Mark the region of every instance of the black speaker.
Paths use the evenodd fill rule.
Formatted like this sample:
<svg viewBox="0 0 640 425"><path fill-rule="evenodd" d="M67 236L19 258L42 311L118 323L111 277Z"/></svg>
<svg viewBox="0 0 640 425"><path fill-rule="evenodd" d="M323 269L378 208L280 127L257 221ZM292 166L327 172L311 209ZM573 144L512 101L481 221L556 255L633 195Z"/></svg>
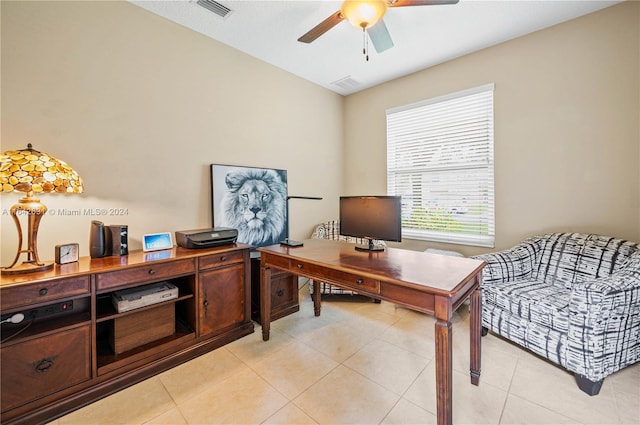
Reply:
<svg viewBox="0 0 640 425"><path fill-rule="evenodd" d="M109 225L109 231L111 238L111 255L118 256L128 255L128 225Z"/></svg>
<svg viewBox="0 0 640 425"><path fill-rule="evenodd" d="M90 254L91 258L100 258L111 255L111 233L106 231L104 223L99 221L94 220L91 222L90 235Z"/></svg>

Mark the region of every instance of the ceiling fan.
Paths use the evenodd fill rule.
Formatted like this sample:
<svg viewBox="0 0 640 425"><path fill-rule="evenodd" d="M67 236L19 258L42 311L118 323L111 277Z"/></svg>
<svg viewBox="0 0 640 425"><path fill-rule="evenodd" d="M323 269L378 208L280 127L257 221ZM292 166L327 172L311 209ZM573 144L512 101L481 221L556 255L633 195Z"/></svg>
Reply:
<svg viewBox="0 0 640 425"><path fill-rule="evenodd" d="M336 25L346 19L356 28L362 29L364 40L363 52L368 60L368 44L365 33L367 32L377 52L380 53L390 48L394 45L383 19L388 7L400 7L434 5L456 4L460 0L344 0L340 10L333 14L299 38L298 42L311 43Z"/></svg>

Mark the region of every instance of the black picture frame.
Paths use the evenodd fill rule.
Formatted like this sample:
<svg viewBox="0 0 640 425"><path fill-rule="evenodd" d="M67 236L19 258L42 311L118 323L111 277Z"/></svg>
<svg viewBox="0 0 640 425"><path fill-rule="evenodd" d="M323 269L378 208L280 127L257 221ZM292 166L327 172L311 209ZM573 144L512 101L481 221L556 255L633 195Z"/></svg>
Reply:
<svg viewBox="0 0 640 425"><path fill-rule="evenodd" d="M212 223L213 227L222 227L238 229L238 237L237 242L251 245L255 248L276 244L285 239L288 227L287 204L288 189L287 180L287 171L282 169L266 168L218 164L211 164L211 191Z"/></svg>

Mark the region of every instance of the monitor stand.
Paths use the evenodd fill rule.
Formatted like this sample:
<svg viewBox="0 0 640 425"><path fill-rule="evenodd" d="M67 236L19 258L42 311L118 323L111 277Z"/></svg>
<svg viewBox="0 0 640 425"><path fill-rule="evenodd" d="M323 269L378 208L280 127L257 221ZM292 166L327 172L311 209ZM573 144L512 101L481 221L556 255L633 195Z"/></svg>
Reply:
<svg viewBox="0 0 640 425"><path fill-rule="evenodd" d="M361 251L374 251L372 252L379 251L384 251L386 247L382 246L377 246L373 243L373 239L366 238L368 239L368 245L357 245L356 244L355 249Z"/></svg>

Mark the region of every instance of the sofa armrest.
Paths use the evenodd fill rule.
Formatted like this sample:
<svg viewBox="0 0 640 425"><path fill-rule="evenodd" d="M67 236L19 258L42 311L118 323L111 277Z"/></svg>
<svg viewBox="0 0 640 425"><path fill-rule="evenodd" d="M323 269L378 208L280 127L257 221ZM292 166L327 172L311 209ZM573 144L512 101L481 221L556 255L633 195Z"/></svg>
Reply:
<svg viewBox="0 0 640 425"><path fill-rule="evenodd" d="M569 307L569 322L567 362L571 369L595 382L628 365L640 360L640 251L631 257L619 271L609 276L573 283Z"/></svg>
<svg viewBox="0 0 640 425"><path fill-rule="evenodd" d="M473 256L471 258L479 259L485 261L487 264L483 271L483 285L506 282L523 279L531 275L535 264L537 264L539 249L535 239L531 238L509 249L497 252Z"/></svg>

